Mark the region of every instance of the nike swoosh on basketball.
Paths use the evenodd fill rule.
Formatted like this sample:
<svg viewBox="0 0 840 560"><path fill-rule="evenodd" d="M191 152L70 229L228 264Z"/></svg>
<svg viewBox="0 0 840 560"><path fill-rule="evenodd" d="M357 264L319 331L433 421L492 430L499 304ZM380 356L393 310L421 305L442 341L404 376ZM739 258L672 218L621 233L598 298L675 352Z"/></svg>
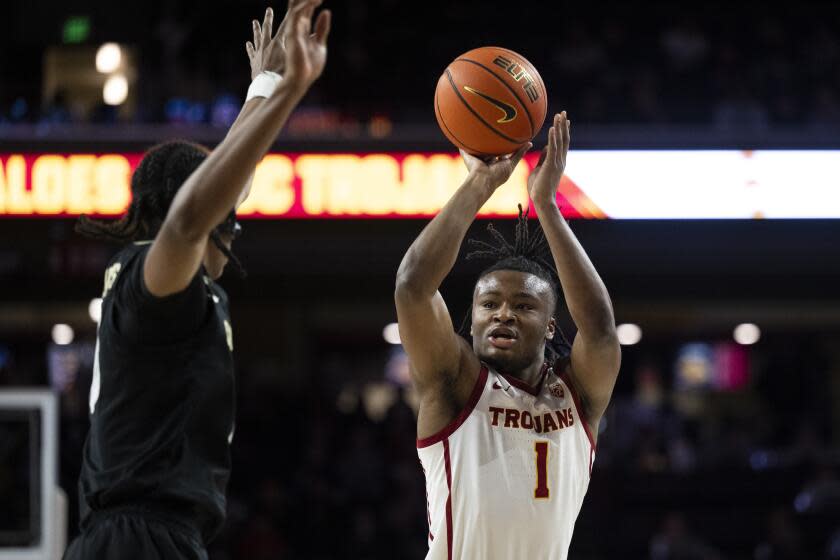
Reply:
<svg viewBox="0 0 840 560"><path fill-rule="evenodd" d="M498 123L504 123L509 122L515 119L517 115L516 109L511 105L494 98L469 86L463 86L466 91L483 99L490 103L503 112L504 116L496 121Z"/></svg>

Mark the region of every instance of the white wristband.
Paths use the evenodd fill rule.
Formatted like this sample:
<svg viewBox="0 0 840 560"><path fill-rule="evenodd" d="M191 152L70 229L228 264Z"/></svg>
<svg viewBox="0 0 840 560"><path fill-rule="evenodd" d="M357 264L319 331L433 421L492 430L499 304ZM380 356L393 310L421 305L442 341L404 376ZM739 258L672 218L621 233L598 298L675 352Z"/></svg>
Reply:
<svg viewBox="0 0 840 560"><path fill-rule="evenodd" d="M263 71L255 77L249 87L246 98L246 102L254 98L259 97L267 98L271 96L278 84L282 81L282 77L277 73L270 71Z"/></svg>

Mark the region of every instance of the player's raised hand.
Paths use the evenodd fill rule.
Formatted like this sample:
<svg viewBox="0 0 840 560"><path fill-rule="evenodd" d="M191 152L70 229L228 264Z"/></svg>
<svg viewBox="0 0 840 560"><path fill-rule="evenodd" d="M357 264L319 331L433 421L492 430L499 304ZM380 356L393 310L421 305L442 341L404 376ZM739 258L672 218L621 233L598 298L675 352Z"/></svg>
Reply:
<svg viewBox="0 0 840 560"><path fill-rule="evenodd" d="M535 204L542 202L555 202L558 187L566 166L567 155L570 142L570 124L565 111L555 115L548 136L548 145L543 149L538 163L529 176L527 184L529 196Z"/></svg>
<svg viewBox="0 0 840 560"><path fill-rule="evenodd" d="M283 34L288 18L289 12L299 0L289 0L287 12L276 33L272 34L274 14L272 8L267 8L262 25L256 20L252 20L253 40L246 43L246 50L250 63L252 80L263 71L271 71L282 75L285 70L286 56L283 41Z"/></svg>
<svg viewBox="0 0 840 560"><path fill-rule="evenodd" d="M286 19L288 20L283 35L286 52L286 79L305 89L309 87L321 74L325 66L327 54L327 48L326 44L330 29L331 13L328 9L319 13L313 24L313 13L323 0L297 0L290 8Z"/></svg>
<svg viewBox="0 0 840 560"><path fill-rule="evenodd" d="M489 186L494 190L506 182L524 155L533 145L529 141L514 153L485 160L470 154L461 149L459 151L466 165L470 174L476 174L488 180Z"/></svg>

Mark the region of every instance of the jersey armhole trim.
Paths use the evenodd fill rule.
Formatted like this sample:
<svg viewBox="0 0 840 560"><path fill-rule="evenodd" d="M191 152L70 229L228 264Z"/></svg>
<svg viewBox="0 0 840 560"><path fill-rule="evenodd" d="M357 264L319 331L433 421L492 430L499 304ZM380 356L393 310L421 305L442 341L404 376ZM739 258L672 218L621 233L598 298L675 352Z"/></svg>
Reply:
<svg viewBox="0 0 840 560"><path fill-rule="evenodd" d="M417 449L428 447L437 443L449 437L463 424L472 412L477 404L485 388L488 375L488 368L483 364L482 366L470 396L466 404L456 418L439 431L431 436L424 438L417 438L416 445Z"/></svg>
<svg viewBox="0 0 840 560"><path fill-rule="evenodd" d="M583 412L583 408L580 402L579 397L575 388L568 376L567 372L561 371L559 376L571 393L575 407L593 452L596 448L596 444L591 432L587 419Z"/></svg>

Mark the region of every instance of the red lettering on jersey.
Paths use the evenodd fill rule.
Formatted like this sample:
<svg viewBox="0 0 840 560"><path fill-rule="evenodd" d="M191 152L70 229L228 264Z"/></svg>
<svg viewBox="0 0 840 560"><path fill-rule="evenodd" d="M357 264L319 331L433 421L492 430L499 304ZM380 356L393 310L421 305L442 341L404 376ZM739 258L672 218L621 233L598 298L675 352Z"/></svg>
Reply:
<svg viewBox="0 0 840 560"><path fill-rule="evenodd" d="M562 428L569 427L568 411L564 410L560 411L558 409L555 413L558 421L558 425Z"/></svg>
<svg viewBox="0 0 840 560"><path fill-rule="evenodd" d="M539 414L526 411L491 406L488 411L492 413L491 425L497 427L501 425L500 417L504 413L504 420L503 427L532 430L536 433L550 433L574 425L574 417L572 408Z"/></svg>
<svg viewBox="0 0 840 560"><path fill-rule="evenodd" d="M490 407L489 409L493 414L492 426L498 426L498 417L500 413L504 412L504 409L499 407Z"/></svg>
<svg viewBox="0 0 840 560"><path fill-rule="evenodd" d="M531 414L527 411L523 411L520 420L522 429L527 429L529 430L533 428L533 423ZM527 423L526 421L527 418Z"/></svg>
<svg viewBox="0 0 840 560"><path fill-rule="evenodd" d="M518 410L510 409L505 409L505 422L504 427L509 428L507 427L519 428L519 419L520 413Z"/></svg>
<svg viewBox="0 0 840 560"><path fill-rule="evenodd" d="M547 412L543 416L545 428L545 433L556 431L558 427L551 413Z"/></svg>

